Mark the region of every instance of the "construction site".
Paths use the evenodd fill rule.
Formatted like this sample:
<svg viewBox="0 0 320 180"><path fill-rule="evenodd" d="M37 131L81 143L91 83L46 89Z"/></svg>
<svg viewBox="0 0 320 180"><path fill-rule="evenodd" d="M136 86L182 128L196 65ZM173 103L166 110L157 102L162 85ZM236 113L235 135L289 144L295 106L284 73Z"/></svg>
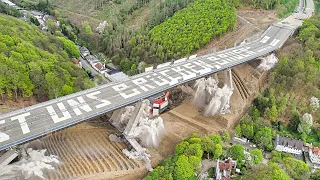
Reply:
<svg viewBox="0 0 320 180"><path fill-rule="evenodd" d="M196 81L188 83L126 107L79 124L75 126L52 133L20 147L25 150L29 148L36 150L46 149L45 155L53 155L60 161L50 170L43 170L43 178L49 179L141 179L166 157L174 153L175 144L195 132L202 134L218 133L224 131L232 132L239 120L246 112L252 101L262 88L266 85L269 71L257 67L265 60L257 59L215 74L201 81L207 83L205 89L210 86L215 93L220 88L224 92L224 88L227 84L229 93L228 102L221 101L221 107L216 107L216 112L206 113L206 107L210 105L210 100L206 100L206 105L198 106L195 102L196 95L201 85ZM237 11L246 21L239 19L239 28L234 32L225 36L218 41L214 41L197 53L201 55L232 47L243 42L248 42L255 39L246 39L254 34L259 34L276 19L274 11L265 11L247 9ZM13 150L6 152L7 156L2 156L1 165L5 165L19 158L18 154ZM11 110L7 105L0 105L3 112ZM27 179L38 179L37 174L29 175ZM12 176L3 176L0 172L0 179L12 179ZM215 84L211 85L211 77ZM21 172L21 177L25 176Z"/></svg>

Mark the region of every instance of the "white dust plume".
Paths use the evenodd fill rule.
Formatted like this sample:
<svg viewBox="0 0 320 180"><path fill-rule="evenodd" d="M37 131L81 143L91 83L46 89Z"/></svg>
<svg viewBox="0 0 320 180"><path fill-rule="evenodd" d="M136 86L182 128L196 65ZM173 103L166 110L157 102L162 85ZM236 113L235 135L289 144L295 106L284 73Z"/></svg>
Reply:
<svg viewBox="0 0 320 180"><path fill-rule="evenodd" d="M277 63L278 62L278 58L276 57L274 53L272 53L272 54L266 57L262 57L258 58L261 59L261 62L259 66L258 65L258 69L264 70L265 71L269 70L274 67Z"/></svg>
<svg viewBox="0 0 320 180"><path fill-rule="evenodd" d="M4 179L10 177L14 177L18 175L22 175L25 179L27 179L33 176L36 176L42 179L45 179L43 171L46 170L55 170L54 165L60 164L57 156L53 155L47 156L45 155L46 149L40 150L34 150L28 147L27 151L22 150L22 156L21 158L18 162L0 167L1 171L0 172L0 179Z"/></svg>
<svg viewBox="0 0 320 180"><path fill-rule="evenodd" d="M97 26L96 31L100 34L102 34L103 33L106 26L107 25L108 25L107 21L103 21L102 23L99 23L98 28Z"/></svg>
<svg viewBox="0 0 320 180"><path fill-rule="evenodd" d="M216 114L218 112L222 114L230 113L229 109L230 107L229 103L231 95L232 95L233 91L233 89L232 89L226 85L223 86L223 88L219 88L218 85L218 81L211 77L207 78L208 79L202 78L198 80L197 80L194 87L196 88L196 92L193 100L193 104L199 107L203 107L205 108L204 115L208 116L212 116ZM205 105L208 103L205 103L209 101L209 105Z"/></svg>
<svg viewBox="0 0 320 180"><path fill-rule="evenodd" d="M310 102L310 106L311 106L313 111L315 111L319 109L319 99L313 96L312 98L311 96Z"/></svg>

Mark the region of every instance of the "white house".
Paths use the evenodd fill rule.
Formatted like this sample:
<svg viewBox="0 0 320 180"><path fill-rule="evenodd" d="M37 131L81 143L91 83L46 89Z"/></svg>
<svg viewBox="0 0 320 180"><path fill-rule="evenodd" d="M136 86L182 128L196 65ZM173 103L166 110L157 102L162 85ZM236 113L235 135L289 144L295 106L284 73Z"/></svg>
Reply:
<svg viewBox="0 0 320 180"><path fill-rule="evenodd" d="M316 147L311 148L310 146L309 151L309 158L311 162L316 164L320 164L320 148Z"/></svg>
<svg viewBox="0 0 320 180"><path fill-rule="evenodd" d="M303 141L294 139L292 138L284 137L277 135L275 140L276 146L275 150L283 152L292 153L290 154L295 154L299 155L302 154L303 149L304 145Z"/></svg>

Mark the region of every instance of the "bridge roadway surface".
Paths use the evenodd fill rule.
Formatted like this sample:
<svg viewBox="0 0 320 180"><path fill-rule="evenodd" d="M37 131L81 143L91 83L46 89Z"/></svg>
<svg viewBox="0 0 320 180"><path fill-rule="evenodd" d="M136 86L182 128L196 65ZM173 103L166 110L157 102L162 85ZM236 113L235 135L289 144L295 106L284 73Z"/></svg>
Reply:
<svg viewBox="0 0 320 180"><path fill-rule="evenodd" d="M128 80L121 82L107 84L59 98L4 114L0 115L0 150L8 148L36 138L97 116L106 113L169 89L181 84L210 75L217 72L243 63L269 53L281 47L288 38L294 32L294 28L284 25L271 25L261 36L258 40L243 45L228 49L215 53L199 57L148 72L133 76Z"/></svg>

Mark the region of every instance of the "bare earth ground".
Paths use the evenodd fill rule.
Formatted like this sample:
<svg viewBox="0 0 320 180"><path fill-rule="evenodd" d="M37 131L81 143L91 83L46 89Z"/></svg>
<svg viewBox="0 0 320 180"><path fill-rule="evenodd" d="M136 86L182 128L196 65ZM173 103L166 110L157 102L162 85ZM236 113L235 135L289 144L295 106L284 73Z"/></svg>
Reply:
<svg viewBox="0 0 320 180"><path fill-rule="evenodd" d="M116 129L106 123L99 123L88 121L61 131L53 133L41 139L41 141L46 149L48 149L48 153L56 155L60 158L62 164L58 166L56 171L47 172L47 179L118 179L128 174L133 175L137 172L141 171L145 169L144 165L141 161L128 159L121 151L127 147L122 143L113 142L109 140L108 136L113 133L117 133Z"/></svg>
<svg viewBox="0 0 320 180"><path fill-rule="evenodd" d="M57 170L45 173L49 179L119 179L123 180L132 179L142 179L147 173L143 162L129 159L122 154L121 150L126 148L124 144L112 142L107 138L109 134L117 132L115 129L106 123L100 123L88 121L46 136L40 139L50 154L58 155L63 163L57 167ZM238 122L240 118L246 111L251 102L255 96L263 86L267 77L267 72L262 73L257 71L254 67L258 64L257 60L251 62L240 65L234 68L236 78L234 82L235 89L231 99L231 114L225 115L217 115L213 117L204 117L198 109L192 105L192 98L187 98L183 104L161 115L165 122L166 133L158 149L150 149L149 152L152 156L152 163L154 167L162 161L165 157L174 153L175 144L195 132L203 134L217 133L222 130L231 130ZM237 10L241 16L249 20L250 24L230 35L217 41L212 42L198 54L202 54L212 51L231 47L256 33L265 29L269 24L275 20L275 13L272 11L264 11L247 9ZM23 106L20 101L18 104L8 100L5 105L0 102L0 114ZM223 80L223 72L217 74L221 83ZM35 104L36 102L32 99L23 104Z"/></svg>

